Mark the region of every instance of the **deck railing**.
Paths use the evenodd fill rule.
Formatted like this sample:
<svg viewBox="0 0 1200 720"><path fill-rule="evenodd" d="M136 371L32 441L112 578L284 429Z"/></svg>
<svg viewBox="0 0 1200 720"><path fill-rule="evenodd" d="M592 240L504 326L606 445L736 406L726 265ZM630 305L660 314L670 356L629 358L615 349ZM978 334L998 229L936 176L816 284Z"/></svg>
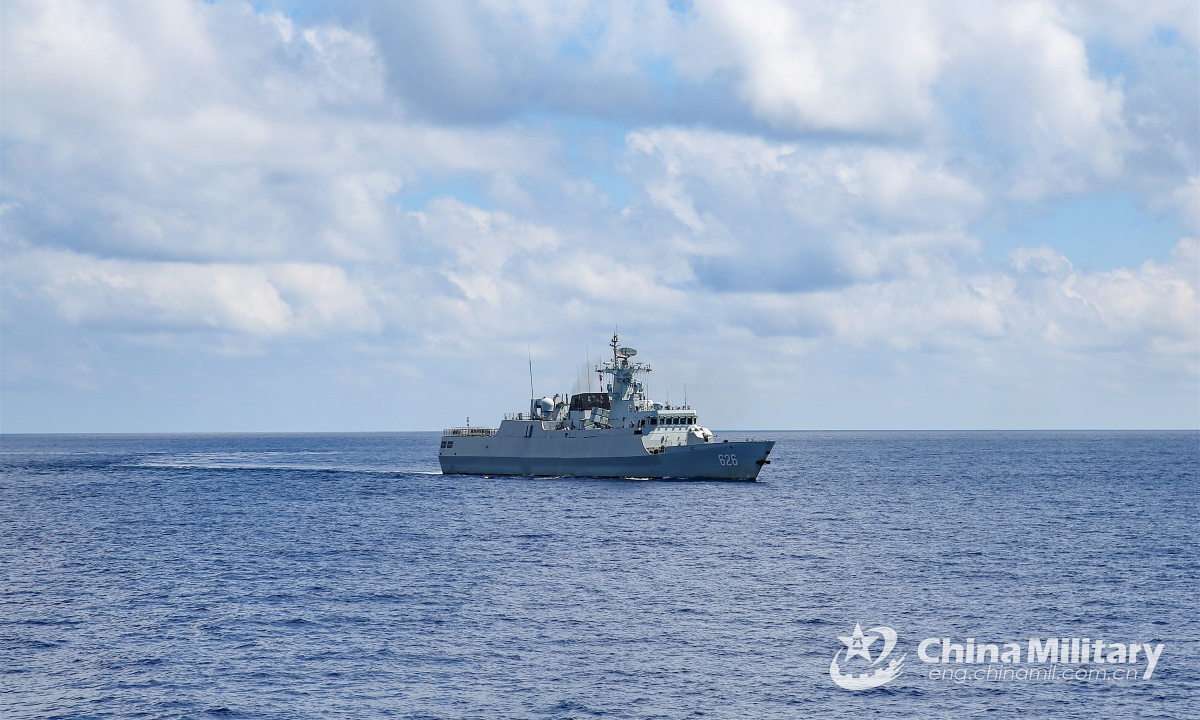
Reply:
<svg viewBox="0 0 1200 720"><path fill-rule="evenodd" d="M486 437L492 436L496 433L494 429L487 428L465 427L452 428L444 429L443 436L448 437L479 436Z"/></svg>

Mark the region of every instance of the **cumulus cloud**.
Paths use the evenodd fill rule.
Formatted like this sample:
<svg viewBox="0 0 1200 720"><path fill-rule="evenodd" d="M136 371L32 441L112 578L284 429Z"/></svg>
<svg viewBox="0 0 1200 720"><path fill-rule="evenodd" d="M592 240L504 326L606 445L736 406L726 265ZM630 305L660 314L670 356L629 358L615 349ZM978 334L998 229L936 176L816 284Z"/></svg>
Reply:
<svg viewBox="0 0 1200 720"><path fill-rule="evenodd" d="M1182 218L1192 231L1200 233L1200 176L1192 176L1189 181L1175 188L1171 195L1170 200L1178 209Z"/></svg>
<svg viewBox="0 0 1200 720"><path fill-rule="evenodd" d="M1005 4L995 8L994 14L971 17L969 26L951 42L958 52L954 69L947 73L947 84L977 97L978 118L996 140L1017 155L1009 192L1017 198L1036 199L1050 194L1087 189L1098 180L1114 178L1120 172L1129 141L1124 123L1124 98L1119 83L1093 74L1083 40L1068 30L1053 6L1035 3Z"/></svg>
<svg viewBox="0 0 1200 720"><path fill-rule="evenodd" d="M666 233L687 233L687 241L675 243L676 253L692 257L693 274L684 278L723 291L765 286L781 291L798 291L859 282L946 264L948 259L977 251L977 244L960 230L984 205L984 195L972 182L928 155L875 147L815 147L767 141L761 138L668 127L634 132L628 139L627 161L646 184L647 206L637 208Z"/></svg>
<svg viewBox="0 0 1200 720"><path fill-rule="evenodd" d="M49 301L65 322L130 330L218 331L268 337L291 333L374 332L380 328L379 316L372 307L369 288L351 280L342 267L299 263L252 265L139 262L103 259L62 251L33 251L10 258L6 263L7 280L18 294L36 294Z"/></svg>
<svg viewBox="0 0 1200 720"><path fill-rule="evenodd" d="M753 331L764 336L793 335L828 339L860 347L880 345L903 351L962 351L985 354L997 345L1036 348L1038 353L1116 351L1174 358L1195 370L1200 343L1200 299L1195 276L1198 257L1196 240L1181 240L1168 263L1146 262L1140 268L1101 272L1076 271L1069 260L1049 246L1021 248L1013 252L1010 267L974 273L952 272L916 273L883 281L803 294L745 293L729 298L728 323L740 316Z"/></svg>
<svg viewBox="0 0 1200 720"><path fill-rule="evenodd" d="M714 62L710 50L702 55L698 48L692 50L693 72L703 67L715 69L726 63L739 71L739 94L755 112L776 127L890 135L909 133L928 120L936 107L929 90L938 76L943 57L929 7L918 3L817 3L802 5L772 0L735 1L711 0L695 3L695 9L706 39L714 40L723 63Z"/></svg>

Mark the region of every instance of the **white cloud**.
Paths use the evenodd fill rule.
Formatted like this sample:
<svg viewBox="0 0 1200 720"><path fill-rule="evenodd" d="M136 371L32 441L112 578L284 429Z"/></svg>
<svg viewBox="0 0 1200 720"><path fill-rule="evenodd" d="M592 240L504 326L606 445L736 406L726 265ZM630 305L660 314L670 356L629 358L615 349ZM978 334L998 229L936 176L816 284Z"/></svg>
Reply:
<svg viewBox="0 0 1200 720"><path fill-rule="evenodd" d="M1169 0L1147 0L1143 2L1128 2L1124 0L1070 0L1058 4L1070 26L1086 37L1103 37L1109 41L1125 47L1141 45L1147 36L1164 29L1179 33L1185 41L1194 48L1200 45L1200 6L1194 3Z"/></svg>
<svg viewBox="0 0 1200 720"><path fill-rule="evenodd" d="M680 224L663 223L665 232L687 230L696 242L675 244L678 255L695 258L692 279L715 288L740 289L759 287L798 291L916 272L932 263L946 266L955 257L978 253L978 243L964 236L960 229L982 210L984 194L970 182L930 156L904 150L869 147L816 148L729 134L669 127L630 133L626 161L645 184L650 207L638 207L634 216L653 219L655 206Z"/></svg>
<svg viewBox="0 0 1200 720"><path fill-rule="evenodd" d="M539 172L553 143L519 128L449 128L402 122L384 91L384 74L373 40L335 26L300 27L279 15L261 15L238 3L199 4L180 0L147 4L145 15L126 7L57 0L47 5L6 5L4 76L7 196L13 200L7 235L48 238L78 251L192 260L352 261L393 259L405 227L390 196L428 174ZM164 39L144 26L161 19Z"/></svg>
<svg viewBox="0 0 1200 720"><path fill-rule="evenodd" d="M815 147L768 141L758 137L672 127L637 130L629 136L630 162L654 161L637 168L642 177L653 177L652 183L668 180L703 186L712 206L757 207L785 206L790 213L815 224L839 222L849 213L865 213L890 222L943 227L968 220L984 203L984 194L967 178L959 175L927 153L868 146Z"/></svg>
<svg viewBox="0 0 1200 720"><path fill-rule="evenodd" d="M1028 200L1093 187L1096 178L1107 180L1119 175L1128 146L1123 113L1123 93L1118 83L1093 74L1083 40L1070 32L1052 6L1036 3L999 6L994 14L971 17L971 25L954 39L958 58L947 78L950 84L979 94L979 117L1000 142L1017 152L1010 194Z"/></svg>
<svg viewBox="0 0 1200 720"><path fill-rule="evenodd" d="M340 332L378 332L381 322L371 303L369 289L351 280L341 267L300 263L251 265L138 262L102 259L61 251L31 251L6 260L6 278L18 293L37 294L47 299L66 323L130 330L216 331L269 337L292 333L306 335Z"/></svg>
<svg viewBox="0 0 1200 720"><path fill-rule="evenodd" d="M1145 262L1140 268L1099 273L1057 272L1053 276L1065 302L1075 301L1080 304L1061 312L1074 326L1073 349L1086 350L1118 347L1139 349L1146 352L1179 357L1198 370L1196 362L1200 347L1200 301L1196 276L1200 263L1200 247L1195 239L1184 239L1175 247L1170 263Z"/></svg>
<svg viewBox="0 0 1200 720"><path fill-rule="evenodd" d="M1066 14L1052 1L964 3L939 2L789 3L779 0L708 0L695 3L696 21L678 32L679 71L687 77L706 81L730 71L737 79L738 96L753 114L779 130L898 138L921 137L940 143L943 123L973 134L979 158L1013 198L1032 199L1085 190L1115 181L1135 146L1127 128L1125 100L1120 78L1107 78L1091 66L1084 40L1070 28L1075 8Z"/></svg>
<svg viewBox="0 0 1200 720"><path fill-rule="evenodd" d="M1170 199L1178 209L1183 220L1193 232L1200 232L1200 176L1192 176L1186 183L1179 186L1171 193Z"/></svg>
<svg viewBox="0 0 1200 720"><path fill-rule="evenodd" d="M943 56L928 8L919 3L813 3L801 5L773 0L714 0L697 2L695 7L707 39L715 39L718 47L704 50L721 53L742 72L740 94L758 114L776 127L894 135L911 132L927 121L935 107L930 91L939 74ZM713 61L700 60L701 68Z"/></svg>
<svg viewBox="0 0 1200 720"><path fill-rule="evenodd" d="M1169 263L1148 262L1136 270L1081 272L1051 247L1021 248L1014 252L1011 269L969 274L944 266L932 272L825 291L788 296L754 293L729 298L725 323L736 324L741 317L747 326L763 335L805 335L864 348L878 343L905 352L958 350L982 354L1015 347L1024 348L1030 356L1058 352L1125 351L1148 359L1173 357L1195 370L1200 349L1200 300L1194 268L1199 259L1195 240L1182 240Z"/></svg>
<svg viewBox="0 0 1200 720"><path fill-rule="evenodd" d="M448 260L441 265L441 271L468 299L484 301L492 305L500 304L505 295L521 294L524 286L536 287L545 284L549 278L547 273L523 264L518 270L509 264L520 255L527 255L535 251L553 251L559 243L553 231L517 221L510 216L467 206L456 200L444 199L433 203L428 211L416 214L425 241L444 250Z"/></svg>

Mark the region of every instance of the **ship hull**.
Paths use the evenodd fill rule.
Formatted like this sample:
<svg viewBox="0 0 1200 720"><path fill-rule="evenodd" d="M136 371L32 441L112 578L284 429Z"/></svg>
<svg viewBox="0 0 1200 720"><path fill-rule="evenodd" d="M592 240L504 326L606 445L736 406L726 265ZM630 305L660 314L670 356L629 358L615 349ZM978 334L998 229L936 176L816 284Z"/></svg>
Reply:
<svg viewBox="0 0 1200 720"><path fill-rule="evenodd" d="M590 450L603 450L608 443L595 443L601 447L589 448L587 440L562 437L550 447L532 438L516 443L496 442L497 438L464 438L457 441L454 449L438 456L444 474L467 474L545 476L565 476L684 479L756 480L773 446L775 441L727 442L669 446L656 453L649 452L639 439L629 444L634 452L613 454L586 452Z"/></svg>

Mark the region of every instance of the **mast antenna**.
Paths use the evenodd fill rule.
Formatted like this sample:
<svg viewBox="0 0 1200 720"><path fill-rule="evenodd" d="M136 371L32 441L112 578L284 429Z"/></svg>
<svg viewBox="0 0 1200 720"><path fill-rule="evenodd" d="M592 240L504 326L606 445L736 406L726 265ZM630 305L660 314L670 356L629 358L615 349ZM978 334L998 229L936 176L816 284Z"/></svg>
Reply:
<svg viewBox="0 0 1200 720"><path fill-rule="evenodd" d="M529 368L530 383L531 391L531 400L535 398L532 369L531 354L530 346L527 343L527 356Z"/></svg>

